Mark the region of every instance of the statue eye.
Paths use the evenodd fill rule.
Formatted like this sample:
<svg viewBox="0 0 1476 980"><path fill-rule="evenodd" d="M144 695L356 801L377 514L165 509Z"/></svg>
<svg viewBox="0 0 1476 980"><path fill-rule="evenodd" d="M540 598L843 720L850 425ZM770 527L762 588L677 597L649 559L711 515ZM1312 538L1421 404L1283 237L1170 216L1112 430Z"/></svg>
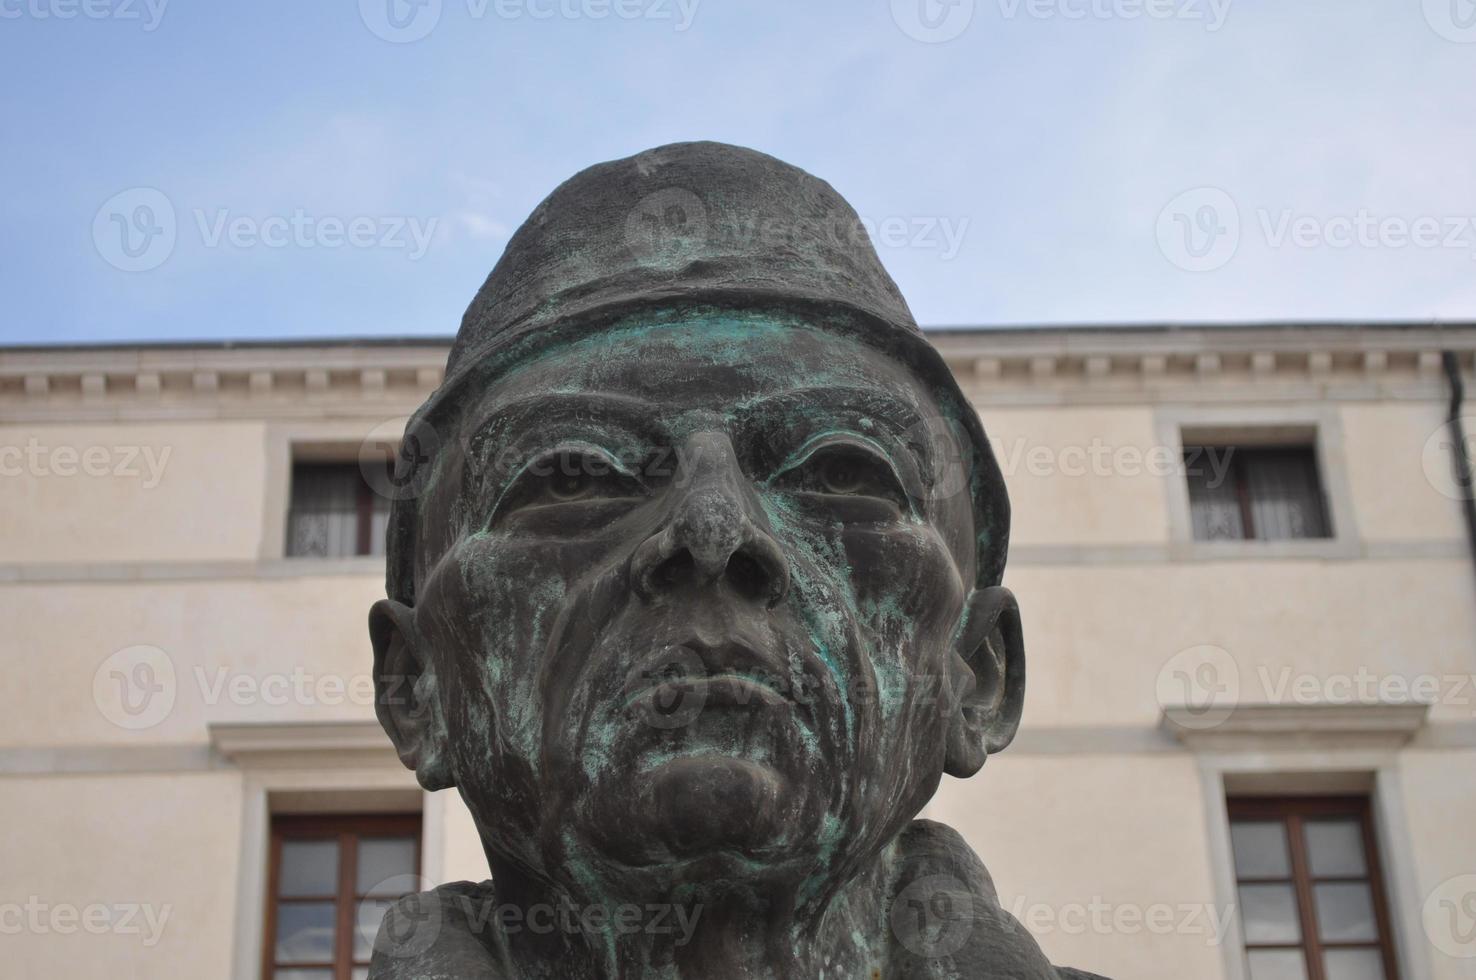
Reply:
<svg viewBox="0 0 1476 980"><path fill-rule="evenodd" d="M821 446L797 463L780 473L774 482L781 487L825 498L845 498L877 504L890 503L892 515L908 508L908 499L901 482L891 464L875 451L849 442Z"/></svg>
<svg viewBox="0 0 1476 980"><path fill-rule="evenodd" d="M628 499L644 495L644 489L639 481L602 452L568 449L549 453L530 464L518 475L496 507L499 514L514 510L555 505Z"/></svg>
<svg viewBox="0 0 1476 980"><path fill-rule="evenodd" d="M837 494L851 494L863 492L867 481L866 466L849 454L829 453L820 465L819 471L820 482L825 492Z"/></svg>
<svg viewBox="0 0 1476 980"><path fill-rule="evenodd" d="M548 478L546 485L548 496L557 501L567 501L576 500L588 495L593 491L594 482L587 473L576 469L560 467L559 471Z"/></svg>

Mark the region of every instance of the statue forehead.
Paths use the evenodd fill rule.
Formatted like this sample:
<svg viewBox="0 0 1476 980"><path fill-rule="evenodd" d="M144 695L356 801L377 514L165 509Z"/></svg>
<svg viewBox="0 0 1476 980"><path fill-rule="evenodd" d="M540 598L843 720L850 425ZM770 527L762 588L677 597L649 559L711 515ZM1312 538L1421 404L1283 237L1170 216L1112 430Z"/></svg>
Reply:
<svg viewBox="0 0 1476 980"><path fill-rule="evenodd" d="M573 325L488 359L439 393L439 409L420 417L433 446L460 446L460 452L432 452L433 466L417 500L398 503L395 521L414 520L415 532L401 535L392 542L392 587L409 598L465 528L456 516L469 482L501 470L487 465L506 450L519 453L570 435L571 418L579 420L579 433L612 438L619 449L633 449L637 444L672 445L692 432L722 429L738 437L766 439L776 423L789 435L833 429L891 438L895 448L913 452L935 479L969 451L966 409L909 360L871 342L843 318L816 319L788 311L677 307L651 310L588 330ZM994 544L994 527L971 515L979 491L966 483L935 501L949 545L964 568L975 568L975 550ZM1000 499L988 498L996 512L1006 504Z"/></svg>
<svg viewBox="0 0 1476 980"><path fill-rule="evenodd" d="M939 414L928 385L905 364L852 337L782 316L758 314L721 314L629 321L553 346L512 365L496 381L467 396L463 418L477 429L513 404L562 401L583 395L611 395L629 399L629 405L668 415L686 410L729 414L769 401L813 410L863 408L889 412L900 421L917 421Z"/></svg>

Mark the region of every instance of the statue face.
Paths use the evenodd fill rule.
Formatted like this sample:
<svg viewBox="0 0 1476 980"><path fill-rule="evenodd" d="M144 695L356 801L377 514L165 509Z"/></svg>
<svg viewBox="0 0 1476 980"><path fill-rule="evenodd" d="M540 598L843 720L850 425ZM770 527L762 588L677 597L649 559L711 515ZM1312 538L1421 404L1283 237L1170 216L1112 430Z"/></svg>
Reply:
<svg viewBox="0 0 1476 980"><path fill-rule="evenodd" d="M688 867L693 876L778 874L825 879L878 852L928 800L943 769L951 684L957 679L952 643L972 575L972 514L955 450L930 393L905 366L853 339L774 317L736 315L608 329L542 355L504 376L461 415L460 448L438 474L423 511L452 522L447 551L419 586L414 620L435 672L454 776L493 853L548 875L589 882L610 868Z"/></svg>

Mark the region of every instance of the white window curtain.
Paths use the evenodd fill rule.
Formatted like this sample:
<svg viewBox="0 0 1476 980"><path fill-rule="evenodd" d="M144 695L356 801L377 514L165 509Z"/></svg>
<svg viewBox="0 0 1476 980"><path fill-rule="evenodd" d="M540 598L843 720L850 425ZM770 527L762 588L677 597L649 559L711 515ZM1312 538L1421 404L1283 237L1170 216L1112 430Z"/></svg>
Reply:
<svg viewBox="0 0 1476 980"><path fill-rule="evenodd" d="M1329 533L1314 459L1310 451L1249 453L1244 461L1244 472L1256 538L1266 540L1283 540L1327 537Z"/></svg>
<svg viewBox="0 0 1476 980"><path fill-rule="evenodd" d="M358 545L358 501L362 477L356 464L300 464L293 469L288 541L289 556L329 558L356 555Z"/></svg>
<svg viewBox="0 0 1476 980"><path fill-rule="evenodd" d="M1235 474L1228 468L1222 470L1211 465L1209 453L1221 454L1234 451L1227 448L1211 448L1207 450L1193 450L1186 453L1186 470L1190 496L1192 529L1195 540L1239 540L1248 537L1244 524Z"/></svg>
<svg viewBox="0 0 1476 980"><path fill-rule="evenodd" d="M1198 540L1286 540L1331 537L1331 530L1317 469L1315 454L1311 448L1189 447L1185 455L1193 536Z"/></svg>

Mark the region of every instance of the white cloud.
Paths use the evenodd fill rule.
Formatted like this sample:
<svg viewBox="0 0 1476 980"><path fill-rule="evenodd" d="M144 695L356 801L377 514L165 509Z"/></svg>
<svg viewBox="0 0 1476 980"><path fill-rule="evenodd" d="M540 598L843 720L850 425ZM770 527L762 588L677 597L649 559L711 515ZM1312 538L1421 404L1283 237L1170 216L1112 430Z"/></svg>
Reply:
<svg viewBox="0 0 1476 980"><path fill-rule="evenodd" d="M492 217L475 211L463 210L455 213L455 220L475 239L499 239L508 237L510 233L508 226Z"/></svg>

